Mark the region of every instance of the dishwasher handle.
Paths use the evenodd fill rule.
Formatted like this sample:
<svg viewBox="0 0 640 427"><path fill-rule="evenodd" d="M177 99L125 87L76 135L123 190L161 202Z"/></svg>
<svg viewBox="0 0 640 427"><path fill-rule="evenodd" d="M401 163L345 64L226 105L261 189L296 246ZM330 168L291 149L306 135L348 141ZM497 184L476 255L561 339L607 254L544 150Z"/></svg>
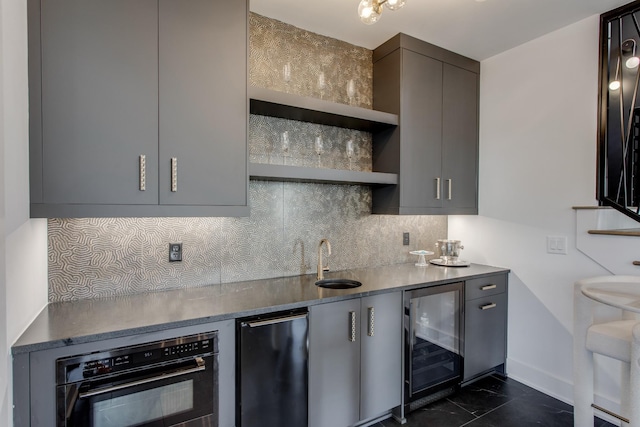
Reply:
<svg viewBox="0 0 640 427"><path fill-rule="evenodd" d="M299 319L305 318L308 316L308 312L303 314L293 315L292 316L278 317L269 319L252 321L248 322L242 322L243 327L247 326L251 328L259 327L281 323L287 322Z"/></svg>

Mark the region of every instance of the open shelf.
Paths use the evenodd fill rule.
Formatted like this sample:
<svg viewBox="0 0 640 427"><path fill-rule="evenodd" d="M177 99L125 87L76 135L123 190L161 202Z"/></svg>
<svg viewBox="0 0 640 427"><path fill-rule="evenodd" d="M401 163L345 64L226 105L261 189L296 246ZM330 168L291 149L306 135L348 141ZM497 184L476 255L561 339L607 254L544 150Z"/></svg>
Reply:
<svg viewBox="0 0 640 427"><path fill-rule="evenodd" d="M250 112L254 114L300 121L376 133L398 126L398 116L393 114L282 92L250 86L249 90L250 104ZM302 167L295 166L249 163L250 179L302 182L366 185L394 185L398 183L398 178L397 174Z"/></svg>
<svg viewBox="0 0 640 427"><path fill-rule="evenodd" d="M393 114L307 97L250 86L248 91L250 99L250 112L254 114L288 119L370 132L377 132L398 125L398 116Z"/></svg>
<svg viewBox="0 0 640 427"><path fill-rule="evenodd" d="M327 169L281 165L250 163L249 170L251 179L302 182L329 183L336 184L373 185L390 185L397 184L398 180L397 174Z"/></svg>

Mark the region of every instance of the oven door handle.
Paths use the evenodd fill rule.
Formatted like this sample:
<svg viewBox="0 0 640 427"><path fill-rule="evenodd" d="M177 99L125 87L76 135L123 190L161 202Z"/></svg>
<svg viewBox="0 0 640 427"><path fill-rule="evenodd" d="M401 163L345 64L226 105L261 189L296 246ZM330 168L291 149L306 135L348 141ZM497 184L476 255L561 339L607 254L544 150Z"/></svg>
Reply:
<svg viewBox="0 0 640 427"><path fill-rule="evenodd" d="M161 380L181 376L206 370L205 362L202 357L196 357L195 360L197 366L192 368L184 369L179 370L144 379L134 381L114 386L97 389L79 393L79 398L85 398L112 392L131 387L150 383Z"/></svg>

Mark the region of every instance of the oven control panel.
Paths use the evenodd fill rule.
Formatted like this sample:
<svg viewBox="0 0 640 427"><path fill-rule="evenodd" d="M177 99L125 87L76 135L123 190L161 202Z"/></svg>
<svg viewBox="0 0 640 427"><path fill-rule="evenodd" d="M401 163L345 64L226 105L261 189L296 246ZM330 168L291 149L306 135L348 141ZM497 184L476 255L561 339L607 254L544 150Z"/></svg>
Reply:
<svg viewBox="0 0 640 427"><path fill-rule="evenodd" d="M210 333L194 335L140 345L58 359L56 363L57 367L57 379L59 383L69 383L128 370L181 359L218 353L217 330Z"/></svg>

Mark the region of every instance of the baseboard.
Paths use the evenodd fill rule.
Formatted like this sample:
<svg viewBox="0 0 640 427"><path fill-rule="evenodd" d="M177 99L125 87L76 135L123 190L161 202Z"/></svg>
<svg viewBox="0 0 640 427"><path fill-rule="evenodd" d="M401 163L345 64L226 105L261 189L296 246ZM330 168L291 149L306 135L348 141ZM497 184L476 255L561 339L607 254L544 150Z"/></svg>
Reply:
<svg viewBox="0 0 640 427"><path fill-rule="evenodd" d="M572 406L573 406L573 384L567 380L556 376L550 373L511 358L507 358L507 376L534 389L557 399ZM616 413L620 413L620 402L598 394L595 398L596 403ZM615 425L619 426L621 422L617 419L599 411L593 411L598 417Z"/></svg>

